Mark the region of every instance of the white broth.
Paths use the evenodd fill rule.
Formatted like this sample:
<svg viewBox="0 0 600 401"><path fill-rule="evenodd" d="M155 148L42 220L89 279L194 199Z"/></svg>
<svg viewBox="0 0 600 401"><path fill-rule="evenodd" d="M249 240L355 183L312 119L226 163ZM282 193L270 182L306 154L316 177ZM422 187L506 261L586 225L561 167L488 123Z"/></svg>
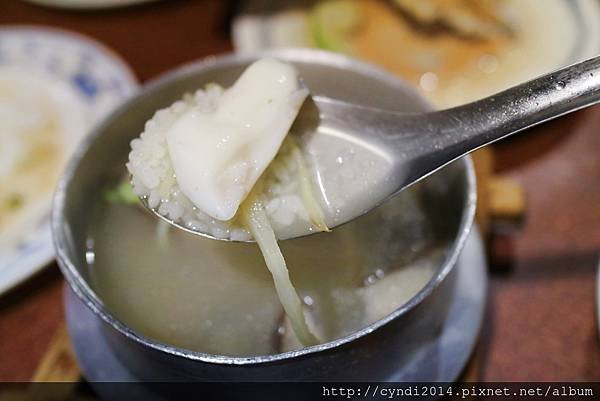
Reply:
<svg viewBox="0 0 600 401"><path fill-rule="evenodd" d="M242 356L271 354L301 347L287 323L270 275L259 249L254 243L226 243L203 238L167 227L136 205L126 205L102 201L95 214L89 233L88 259L91 283L99 296L116 317L141 334L162 342L187 349L215 354ZM426 216L419 206L417 186L374 212L331 232L280 243L293 282L304 304L308 322L321 341L329 341L357 330L387 315L410 299L430 280L441 260L443 247L434 236Z"/></svg>

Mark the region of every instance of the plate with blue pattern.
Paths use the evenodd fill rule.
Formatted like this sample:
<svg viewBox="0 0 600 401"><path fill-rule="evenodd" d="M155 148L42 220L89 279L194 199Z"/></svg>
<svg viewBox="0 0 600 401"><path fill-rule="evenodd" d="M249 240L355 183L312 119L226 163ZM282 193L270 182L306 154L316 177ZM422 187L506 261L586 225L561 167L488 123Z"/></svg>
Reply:
<svg viewBox="0 0 600 401"><path fill-rule="evenodd" d="M54 256L49 224L49 215L54 187L73 149L92 127L137 90L138 83L130 68L112 51L96 41L79 34L57 29L37 26L2 26L0 30L0 246L0 294L13 287L50 263Z"/></svg>

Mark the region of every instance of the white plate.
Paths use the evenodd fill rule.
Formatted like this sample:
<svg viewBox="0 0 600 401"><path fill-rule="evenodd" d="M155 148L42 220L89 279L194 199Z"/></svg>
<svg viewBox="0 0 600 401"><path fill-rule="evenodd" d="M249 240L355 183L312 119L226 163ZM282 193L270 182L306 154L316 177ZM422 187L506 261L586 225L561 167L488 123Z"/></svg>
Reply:
<svg viewBox="0 0 600 401"><path fill-rule="evenodd" d="M28 2L45 6L62 8L73 9L95 9L119 7L148 2L157 0L24 0Z"/></svg>
<svg viewBox="0 0 600 401"><path fill-rule="evenodd" d="M77 141L83 137L91 127L119 104L133 94L138 86L137 81L130 69L115 53L93 40L78 34L51 28L32 26L5 26L0 28L0 68L6 67L20 70L48 80L49 85L58 84L68 88L73 98L77 100L86 117L85 124L87 129L78 133ZM30 231L22 234L12 246L0 249L0 295L38 271L52 260L54 255L48 219L50 206L48 202L46 216Z"/></svg>

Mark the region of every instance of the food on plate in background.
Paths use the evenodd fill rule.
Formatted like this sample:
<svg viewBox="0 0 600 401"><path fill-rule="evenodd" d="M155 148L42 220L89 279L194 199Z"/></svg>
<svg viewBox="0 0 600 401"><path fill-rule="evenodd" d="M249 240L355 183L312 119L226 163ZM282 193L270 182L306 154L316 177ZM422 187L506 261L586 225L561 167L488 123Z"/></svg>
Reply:
<svg viewBox="0 0 600 401"><path fill-rule="evenodd" d="M1 67L0 72L0 170L0 248L12 246L21 236L40 222L47 212L55 184L74 142L73 138L78 138L87 125L84 112L69 88L62 84L15 68Z"/></svg>
<svg viewBox="0 0 600 401"><path fill-rule="evenodd" d="M497 35L511 34L513 29L512 22L514 18L511 14L510 6L508 1L488 0L423 0L419 1L401 0L391 0L397 6L424 29L447 29L456 34L479 39L494 39Z"/></svg>
<svg viewBox="0 0 600 401"><path fill-rule="evenodd" d="M332 0L318 3L309 13L312 40L320 47L335 51L341 51L374 62L416 84L420 91L442 108L471 101L525 80L550 69L556 68L567 60L572 49L577 46L576 22L563 17L568 14L564 0L545 1L542 9L536 0L508 1L427 1L419 2L368 0L361 1L345 0ZM547 29L550 23L554 27Z"/></svg>
<svg viewBox="0 0 600 401"><path fill-rule="evenodd" d="M372 62L381 66L414 84L422 93L439 107L450 107L481 98L569 63L593 56L600 50L600 5L594 1L545 0L542 8L538 0L430 0L416 1L394 0L321 0L308 7L303 7L293 2L282 1L271 4L269 10L251 10L237 19L233 29L235 45L243 52L269 47L302 46L316 47L343 53Z"/></svg>

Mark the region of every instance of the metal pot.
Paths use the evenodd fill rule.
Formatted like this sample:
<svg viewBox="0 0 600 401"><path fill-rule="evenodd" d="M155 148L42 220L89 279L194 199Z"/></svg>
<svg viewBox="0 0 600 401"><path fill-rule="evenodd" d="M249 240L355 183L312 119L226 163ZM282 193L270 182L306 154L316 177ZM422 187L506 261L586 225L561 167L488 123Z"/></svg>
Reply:
<svg viewBox="0 0 600 401"><path fill-rule="evenodd" d="M52 217L52 227L58 263L71 288L102 322L103 333L115 354L137 378L149 380L385 380L423 344L438 335L447 313L447 305L452 292L453 268L471 227L475 208L475 181L470 158L465 158L452 164L423 181L424 201L434 230L447 242L437 270L429 282L409 301L386 317L340 339L288 353L250 357L235 357L194 352L155 341L136 332L113 315L94 291L89 282L85 255L87 232L90 221L89 206L95 202L102 184L122 174L129 149L129 142L141 132L145 121L158 109L167 106L187 92L210 82L229 86L248 64L266 54L294 64L312 92L361 104L403 111L422 111L432 108L417 93L396 78L374 67L340 55L312 50L288 49L253 55L230 55L209 58L182 67L150 83L135 97L121 107L91 133L77 151L60 182L55 196Z"/></svg>

